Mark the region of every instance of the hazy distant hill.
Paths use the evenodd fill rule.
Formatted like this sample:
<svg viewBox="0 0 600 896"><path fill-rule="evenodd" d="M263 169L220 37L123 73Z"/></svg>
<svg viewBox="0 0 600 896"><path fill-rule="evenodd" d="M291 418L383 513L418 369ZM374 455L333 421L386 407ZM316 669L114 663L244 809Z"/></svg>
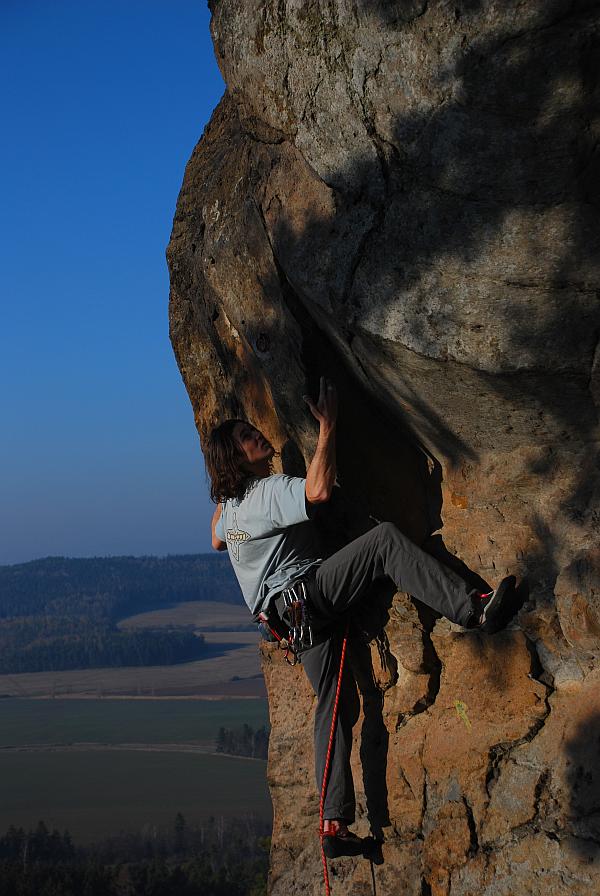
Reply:
<svg viewBox="0 0 600 896"><path fill-rule="evenodd" d="M152 608L186 600L208 600L244 604L227 554L179 555L160 557L98 557L78 559L51 557L16 565L0 566L0 618L20 617L41 614L48 615L83 614L90 618L110 617L112 621Z"/></svg>
<svg viewBox="0 0 600 896"><path fill-rule="evenodd" d="M81 668L111 665L150 665L188 661L201 655L204 641L190 632L172 631L125 632L116 630L116 621L133 614L183 601L204 600L244 604L227 555L210 555L179 555L164 557L119 557L74 559L55 557L0 568L0 673Z"/></svg>

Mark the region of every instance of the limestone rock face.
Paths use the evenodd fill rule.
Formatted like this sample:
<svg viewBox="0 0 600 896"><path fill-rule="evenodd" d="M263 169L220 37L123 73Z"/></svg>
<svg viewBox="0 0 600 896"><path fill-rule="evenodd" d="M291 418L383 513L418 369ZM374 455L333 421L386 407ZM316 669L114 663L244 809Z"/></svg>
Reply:
<svg viewBox="0 0 600 896"><path fill-rule="evenodd" d="M281 469L302 475L317 439L314 421L301 399L323 373L336 381L340 394L338 466L340 488L324 531L329 551L379 520L393 520L411 538L476 582L493 586L508 571L529 579L530 596L510 630L488 639L438 620L406 595L375 596L369 613L372 647L353 643L351 659L363 701L354 754L359 833L383 836L383 863L373 868L378 894L555 894L600 892L600 553L598 410L600 403L600 87L600 9L594 0L532 0L526 3L473 0L211 0L213 44L228 88L185 169L169 247L171 338L202 441L213 424L231 415L249 418L281 449ZM314 699L300 667L289 669L273 647L261 649L273 716L269 776L275 813L270 890L271 895L321 892L310 718ZM372 868L362 859L333 862L332 892L359 896L373 892Z"/></svg>

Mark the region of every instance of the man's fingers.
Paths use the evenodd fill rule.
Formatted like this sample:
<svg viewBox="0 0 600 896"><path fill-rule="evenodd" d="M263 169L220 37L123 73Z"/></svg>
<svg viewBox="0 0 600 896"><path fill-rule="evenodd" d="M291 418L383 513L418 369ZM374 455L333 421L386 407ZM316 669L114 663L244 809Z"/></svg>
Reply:
<svg viewBox="0 0 600 896"><path fill-rule="evenodd" d="M319 396L316 403L311 400L310 396L306 395L302 396L303 400L307 403L314 416L319 420L335 415L337 410L337 390L335 384L324 376L321 376L319 383Z"/></svg>
<svg viewBox="0 0 600 896"><path fill-rule="evenodd" d="M329 380L325 380L326 386L325 399L328 404L335 404L337 400L337 391L335 385Z"/></svg>
<svg viewBox="0 0 600 896"><path fill-rule="evenodd" d="M326 391L326 380L324 376L320 376L320 384L319 405L321 405L325 397Z"/></svg>

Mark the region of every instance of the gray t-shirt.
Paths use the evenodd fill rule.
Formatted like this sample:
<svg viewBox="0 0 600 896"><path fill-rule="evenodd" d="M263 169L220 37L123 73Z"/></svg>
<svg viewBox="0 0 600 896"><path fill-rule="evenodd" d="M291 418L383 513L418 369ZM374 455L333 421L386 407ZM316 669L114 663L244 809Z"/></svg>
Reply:
<svg viewBox="0 0 600 896"><path fill-rule="evenodd" d="M314 526L310 521L305 496L305 479L281 474L249 480L243 499L227 499L222 506L222 512L215 528L216 536L227 544L228 553L247 605L255 616L267 607L272 598L313 566L321 562L318 556Z"/></svg>

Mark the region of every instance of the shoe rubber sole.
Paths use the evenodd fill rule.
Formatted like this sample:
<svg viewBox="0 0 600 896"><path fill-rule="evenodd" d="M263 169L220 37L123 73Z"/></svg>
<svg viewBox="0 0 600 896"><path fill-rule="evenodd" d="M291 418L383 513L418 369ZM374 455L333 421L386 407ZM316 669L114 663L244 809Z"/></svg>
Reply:
<svg viewBox="0 0 600 896"><path fill-rule="evenodd" d="M322 839L324 853L326 857L331 859L343 856L354 856L363 854L365 846L363 840L350 832L349 835L345 837L334 835L324 835Z"/></svg>
<svg viewBox="0 0 600 896"><path fill-rule="evenodd" d="M484 608L483 613L484 620L478 627L479 630L487 634L492 634L504 628L510 619L512 614L508 610L507 604L509 604L515 592L516 580L515 576L508 576L501 581L498 587L493 593L493 595Z"/></svg>

